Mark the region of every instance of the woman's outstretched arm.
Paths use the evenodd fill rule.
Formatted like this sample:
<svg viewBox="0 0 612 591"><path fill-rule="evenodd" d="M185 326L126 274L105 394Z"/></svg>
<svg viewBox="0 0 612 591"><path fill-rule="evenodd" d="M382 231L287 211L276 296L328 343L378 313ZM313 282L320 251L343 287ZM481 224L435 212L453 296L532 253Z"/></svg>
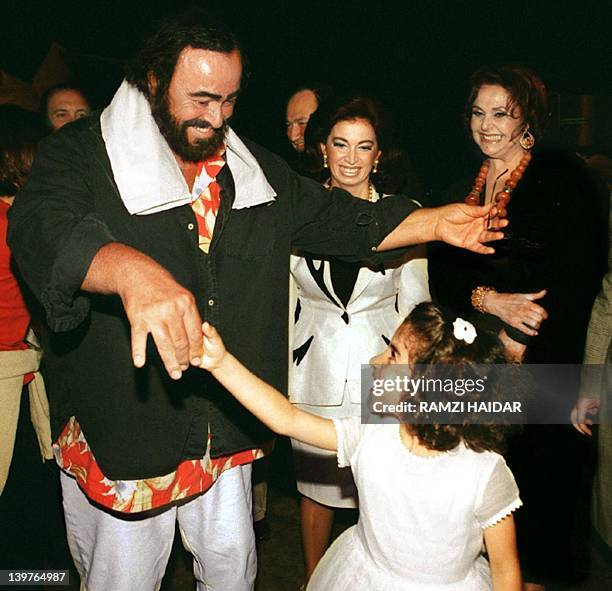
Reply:
<svg viewBox="0 0 612 591"><path fill-rule="evenodd" d="M223 342L217 330L207 322L202 326L204 335L203 344L204 351L201 367L208 370L239 402L274 432L291 437L320 448L331 450L337 450L336 432L332 421L303 411L294 406L277 390L256 376L226 350Z"/></svg>

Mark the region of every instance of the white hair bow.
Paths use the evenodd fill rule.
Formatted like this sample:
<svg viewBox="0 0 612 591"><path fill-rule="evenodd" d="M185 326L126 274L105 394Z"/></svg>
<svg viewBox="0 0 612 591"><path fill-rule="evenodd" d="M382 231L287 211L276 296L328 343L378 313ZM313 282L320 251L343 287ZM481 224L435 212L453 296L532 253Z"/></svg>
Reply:
<svg viewBox="0 0 612 591"><path fill-rule="evenodd" d="M473 324L458 317L453 323L453 333L455 338L463 341L468 344L472 344L477 337L477 333L475 328Z"/></svg>

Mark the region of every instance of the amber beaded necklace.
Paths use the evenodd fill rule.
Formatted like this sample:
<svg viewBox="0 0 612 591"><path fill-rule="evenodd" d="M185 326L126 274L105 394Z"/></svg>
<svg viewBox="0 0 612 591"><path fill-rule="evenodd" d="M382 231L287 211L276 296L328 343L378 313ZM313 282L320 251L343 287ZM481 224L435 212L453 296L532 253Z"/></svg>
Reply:
<svg viewBox="0 0 612 591"><path fill-rule="evenodd" d="M511 199L511 194L522 177L531 159L531 152L526 152L515 169L511 173L509 177L507 178L501 191L497 192L493 198L498 207L498 217L502 218L507 216L507 207ZM465 203L472 205L479 205L481 193L485 183L490 166L489 160L485 160L482 164L470 192L465 199Z"/></svg>

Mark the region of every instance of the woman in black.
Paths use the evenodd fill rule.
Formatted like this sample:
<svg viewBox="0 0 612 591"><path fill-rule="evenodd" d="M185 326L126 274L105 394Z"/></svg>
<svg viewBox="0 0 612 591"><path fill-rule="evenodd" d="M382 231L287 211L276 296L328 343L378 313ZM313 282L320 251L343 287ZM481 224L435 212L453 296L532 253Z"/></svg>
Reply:
<svg viewBox="0 0 612 591"><path fill-rule="evenodd" d="M510 220L505 239L497 244L494 256L465 255L452 247L436 246L430 254L430 289L434 300L454 309L460 317L473 319L499 335L511 359L525 363L580 363L591 306L603 271L605 252L604 224L595 186L580 159L556 150L538 149L547 108L545 87L536 74L520 66L495 69L483 68L472 75L465 116L471 136L485 158L473 181L455 185L451 194L465 196L467 203L497 203ZM519 549L527 589L543 589L546 582L555 578L568 579L574 574L574 564L583 550L576 544L588 522L585 511L571 508L582 493L571 467L582 453L569 426L528 425L510 447L510 459L525 505L517 517ZM571 405L571 400L556 399L553 384L546 384L554 405Z"/></svg>

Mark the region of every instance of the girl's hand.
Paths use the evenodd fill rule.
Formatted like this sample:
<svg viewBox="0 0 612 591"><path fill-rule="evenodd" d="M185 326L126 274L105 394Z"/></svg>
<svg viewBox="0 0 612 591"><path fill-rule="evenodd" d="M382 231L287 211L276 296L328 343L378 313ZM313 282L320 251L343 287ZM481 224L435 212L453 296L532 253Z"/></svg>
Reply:
<svg viewBox="0 0 612 591"><path fill-rule="evenodd" d="M488 313L496 316L509 325L530 336L536 336L542 323L548 316L547 311L541 306L533 301L539 299L546 295L546 289L539 292L535 293L500 293L493 291L488 292L483 299L483 309Z"/></svg>
<svg viewBox="0 0 612 591"><path fill-rule="evenodd" d="M207 322L202 325L203 337L203 352L200 367L212 372L220 367L227 353L227 351L219 334L215 328Z"/></svg>

